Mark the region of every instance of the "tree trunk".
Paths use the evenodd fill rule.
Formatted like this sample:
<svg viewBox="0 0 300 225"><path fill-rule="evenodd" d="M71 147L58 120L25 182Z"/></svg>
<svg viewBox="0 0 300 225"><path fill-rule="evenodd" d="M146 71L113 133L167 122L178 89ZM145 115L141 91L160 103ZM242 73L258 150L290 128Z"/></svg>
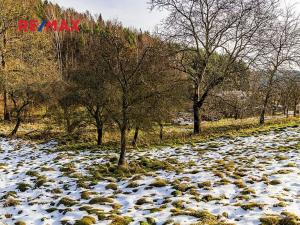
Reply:
<svg viewBox="0 0 300 225"><path fill-rule="evenodd" d="M197 105L195 103L193 107L194 123L194 134L199 134L200 132L200 122L199 109Z"/></svg>
<svg viewBox="0 0 300 225"><path fill-rule="evenodd" d="M160 125L160 139L162 142L163 138L163 128L164 128L162 123L158 124Z"/></svg>
<svg viewBox="0 0 300 225"><path fill-rule="evenodd" d="M64 107L63 110L64 114L64 118L66 122L66 130L68 134L71 134L73 131L71 123L70 118L68 111L68 109Z"/></svg>
<svg viewBox="0 0 300 225"><path fill-rule="evenodd" d="M7 104L7 92L5 86L4 89L3 98L4 116L3 114L4 118L4 121L10 121L10 116ZM4 32L3 37L3 50L1 56L1 66L3 71L7 70L6 69L6 64L4 52L6 51L6 46L7 42L6 37L6 32Z"/></svg>
<svg viewBox="0 0 300 225"><path fill-rule="evenodd" d="M135 147L137 142L139 131L139 127L136 127L135 130L134 136L132 142L132 146L134 146Z"/></svg>
<svg viewBox="0 0 300 225"><path fill-rule="evenodd" d="M18 112L17 119L15 127L11 133L10 136L15 136L19 128L21 123L21 119L19 114Z"/></svg>
<svg viewBox="0 0 300 225"><path fill-rule="evenodd" d="M204 92L200 98L200 92L199 87L200 89L199 83L195 82L194 85L194 92L193 103L194 121L194 134L199 134L201 131L201 126L200 128L201 122L199 115L199 112L203 105L206 99L209 95L209 92L224 81L224 77L220 77L209 83Z"/></svg>
<svg viewBox="0 0 300 225"><path fill-rule="evenodd" d="M267 91L264 101L262 110L260 116L260 120L259 124L262 125L265 123L265 115L267 107L269 100L270 96L271 98L271 93L273 84L273 80L278 67L277 66L271 71L270 76L270 78L269 78Z"/></svg>
<svg viewBox="0 0 300 225"><path fill-rule="evenodd" d="M260 115L260 123L259 121L260 125L263 125L265 122L265 113L266 109L264 106L263 108Z"/></svg>
<svg viewBox="0 0 300 225"><path fill-rule="evenodd" d="M118 164L118 166L122 166L126 165L126 138L127 140L126 135L127 135L126 133L127 129L126 125L123 125L120 131L121 131L121 149L120 156Z"/></svg>
<svg viewBox="0 0 300 225"><path fill-rule="evenodd" d="M4 106L4 121L10 121L10 115L7 104L7 92L5 89L3 94L4 100L3 98Z"/></svg>
<svg viewBox="0 0 300 225"><path fill-rule="evenodd" d="M266 95L263 105L262 111L261 111L259 124L262 125L265 123L265 115L266 111L270 96L271 92L271 90L269 89Z"/></svg>
<svg viewBox="0 0 300 225"><path fill-rule="evenodd" d="M289 107L287 105L286 110L286 118L290 117L289 116Z"/></svg>
<svg viewBox="0 0 300 225"><path fill-rule="evenodd" d="M235 109L235 114L234 112L235 116L234 114L234 119L237 120L239 119L239 113L238 109Z"/></svg>
<svg viewBox="0 0 300 225"><path fill-rule="evenodd" d="M199 84L195 83L194 85L194 89L193 104L193 111L194 127L194 134L199 134L200 132L200 126L199 109L198 103L199 99Z"/></svg>
<svg viewBox="0 0 300 225"><path fill-rule="evenodd" d="M99 146L103 144L103 121L101 119L99 112L99 108L97 108L97 109L94 115L93 115L95 119L96 123L97 131L97 145L99 145Z"/></svg>
<svg viewBox="0 0 300 225"><path fill-rule="evenodd" d="M102 138L103 140L103 124L102 123L98 125L97 126L97 145L101 146L103 142Z"/></svg>
<svg viewBox="0 0 300 225"><path fill-rule="evenodd" d="M297 102L295 102L294 105L294 117L298 116L297 115Z"/></svg>
<svg viewBox="0 0 300 225"><path fill-rule="evenodd" d="M126 150L127 138L128 120L127 114L128 106L128 101L127 97L128 97L127 91L126 90L123 94L122 107L122 122L120 123L119 124L121 136L120 144L121 146L120 158L119 159L118 166L121 167L126 165Z"/></svg>
<svg viewBox="0 0 300 225"><path fill-rule="evenodd" d="M275 104L272 106L272 116L275 116L276 107Z"/></svg>

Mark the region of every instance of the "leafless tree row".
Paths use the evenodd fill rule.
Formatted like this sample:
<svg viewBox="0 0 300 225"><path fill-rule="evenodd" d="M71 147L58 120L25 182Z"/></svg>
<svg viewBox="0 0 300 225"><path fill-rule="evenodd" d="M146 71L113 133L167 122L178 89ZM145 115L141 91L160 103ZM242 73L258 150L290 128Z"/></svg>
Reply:
<svg viewBox="0 0 300 225"><path fill-rule="evenodd" d="M234 75L237 71L237 65L243 61L243 66L239 68L245 71L250 68L256 71L264 78L264 97L261 105L260 124L264 123L266 108L269 102L274 79L279 70L296 65L299 61L299 17L289 8L282 10L277 0L260 1L252 0L245 1L241 0L228 1L224 0L151 0L152 9L158 8L168 11L169 15L164 21L161 35L169 42L174 44L174 63L173 67L185 73L189 77L193 91L192 97L194 116L194 133L198 134L200 130L200 122L199 111L201 112L204 103L215 88L219 86L227 80L232 80Z"/></svg>

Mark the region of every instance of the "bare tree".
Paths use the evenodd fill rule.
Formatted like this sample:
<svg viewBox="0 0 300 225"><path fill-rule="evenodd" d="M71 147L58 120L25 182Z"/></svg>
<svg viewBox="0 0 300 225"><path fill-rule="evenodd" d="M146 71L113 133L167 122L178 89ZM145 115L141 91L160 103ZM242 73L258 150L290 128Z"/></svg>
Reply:
<svg viewBox="0 0 300 225"><path fill-rule="evenodd" d="M194 134L200 133L200 121L199 112L210 93L214 88L222 83L233 71L232 65L237 61L242 60L252 63L256 54L251 47L253 38L257 35L258 30L266 24L272 16L271 13L277 5L277 0L235 0L231 1L223 0L151 0L152 9L158 8L167 10L170 14L164 22L164 35L171 41L179 44L180 52L179 60L177 60L175 67L188 74L193 87ZM216 54L222 55L219 59L216 59ZM215 63L218 69L212 69Z"/></svg>
<svg viewBox="0 0 300 225"><path fill-rule="evenodd" d="M289 115L289 109L292 109L295 117L297 114L297 106L300 102L300 76L298 72L296 71L286 71L282 74L283 78L282 80L278 86L278 91L279 93L278 100L284 107L284 112L288 118Z"/></svg>
<svg viewBox="0 0 300 225"><path fill-rule="evenodd" d="M131 124L138 125L147 119L147 115L151 113L145 109L143 107L150 104L143 104L147 101L150 101L161 96L161 92L158 88L159 81L161 81L162 72L161 68L164 64L159 53L162 48L160 40L152 39L148 34L139 34L131 30L122 28L116 24L112 26L108 23L106 30L102 34L102 57L107 66L107 80L109 84L110 95L108 99L109 106L105 108L112 120L118 125L120 133L120 144L121 148L119 162L119 166L126 166L126 153L128 130Z"/></svg>
<svg viewBox="0 0 300 225"><path fill-rule="evenodd" d="M277 79L280 74L280 70L285 70L293 68L299 62L300 52L300 31L299 16L297 16L290 6L284 10L278 11L277 19L267 25L262 31L260 39L258 44L262 53L258 59L258 63L261 67L261 72L265 79L263 84L264 88L264 94L263 101L261 107L260 118L259 123L264 125L266 110L272 95L272 90Z"/></svg>

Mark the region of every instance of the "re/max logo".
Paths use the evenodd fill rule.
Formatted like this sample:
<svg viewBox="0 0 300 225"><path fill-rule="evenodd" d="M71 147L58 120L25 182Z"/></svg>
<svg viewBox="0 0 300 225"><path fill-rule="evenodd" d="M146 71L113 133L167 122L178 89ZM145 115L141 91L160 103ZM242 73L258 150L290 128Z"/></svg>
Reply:
<svg viewBox="0 0 300 225"><path fill-rule="evenodd" d="M63 32L63 31L70 32L79 32L79 28L80 20L71 20L71 24L69 25L67 21L68 20L61 20L60 23L56 20L49 21L45 20L44 19L41 23L37 20L28 20L30 21L24 20L19 20L18 23L18 30L21 32L29 32L27 31L34 32L42 32L45 28L45 31L56 31Z"/></svg>

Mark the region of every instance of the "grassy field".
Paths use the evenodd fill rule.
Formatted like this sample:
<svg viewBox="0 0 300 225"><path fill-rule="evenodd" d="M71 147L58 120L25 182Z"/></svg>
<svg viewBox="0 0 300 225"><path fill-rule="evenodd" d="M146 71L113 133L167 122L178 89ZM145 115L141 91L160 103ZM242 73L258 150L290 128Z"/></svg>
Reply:
<svg viewBox="0 0 300 225"><path fill-rule="evenodd" d="M292 126L300 123L300 117L292 117L286 118L272 117L274 118L269 118L263 126L259 125L257 118L250 118L237 120L231 119L224 119L214 122L202 122L202 131L200 135L192 135L193 129L191 125L177 125L169 124L165 125L163 138L162 142L159 137L159 126L148 130L143 130L139 132L139 136L136 148L146 148L160 146L173 146L204 141L219 137L228 136L232 137L237 136L245 136L261 132L266 132L274 129ZM54 139L63 147L74 148L76 149L84 147L93 148L101 148L96 145L96 129L92 126L83 127L72 134L67 134L63 127L47 119L40 119L33 122L24 122L21 126L17 135L18 138L34 140L40 142L48 141ZM117 129L111 130L105 129L102 148L108 149L111 148L116 149L119 144L119 134ZM14 124L9 122L2 122L0 128L0 136L7 136L13 128ZM132 129L128 136L128 145L130 149L134 148L130 144L134 133Z"/></svg>

